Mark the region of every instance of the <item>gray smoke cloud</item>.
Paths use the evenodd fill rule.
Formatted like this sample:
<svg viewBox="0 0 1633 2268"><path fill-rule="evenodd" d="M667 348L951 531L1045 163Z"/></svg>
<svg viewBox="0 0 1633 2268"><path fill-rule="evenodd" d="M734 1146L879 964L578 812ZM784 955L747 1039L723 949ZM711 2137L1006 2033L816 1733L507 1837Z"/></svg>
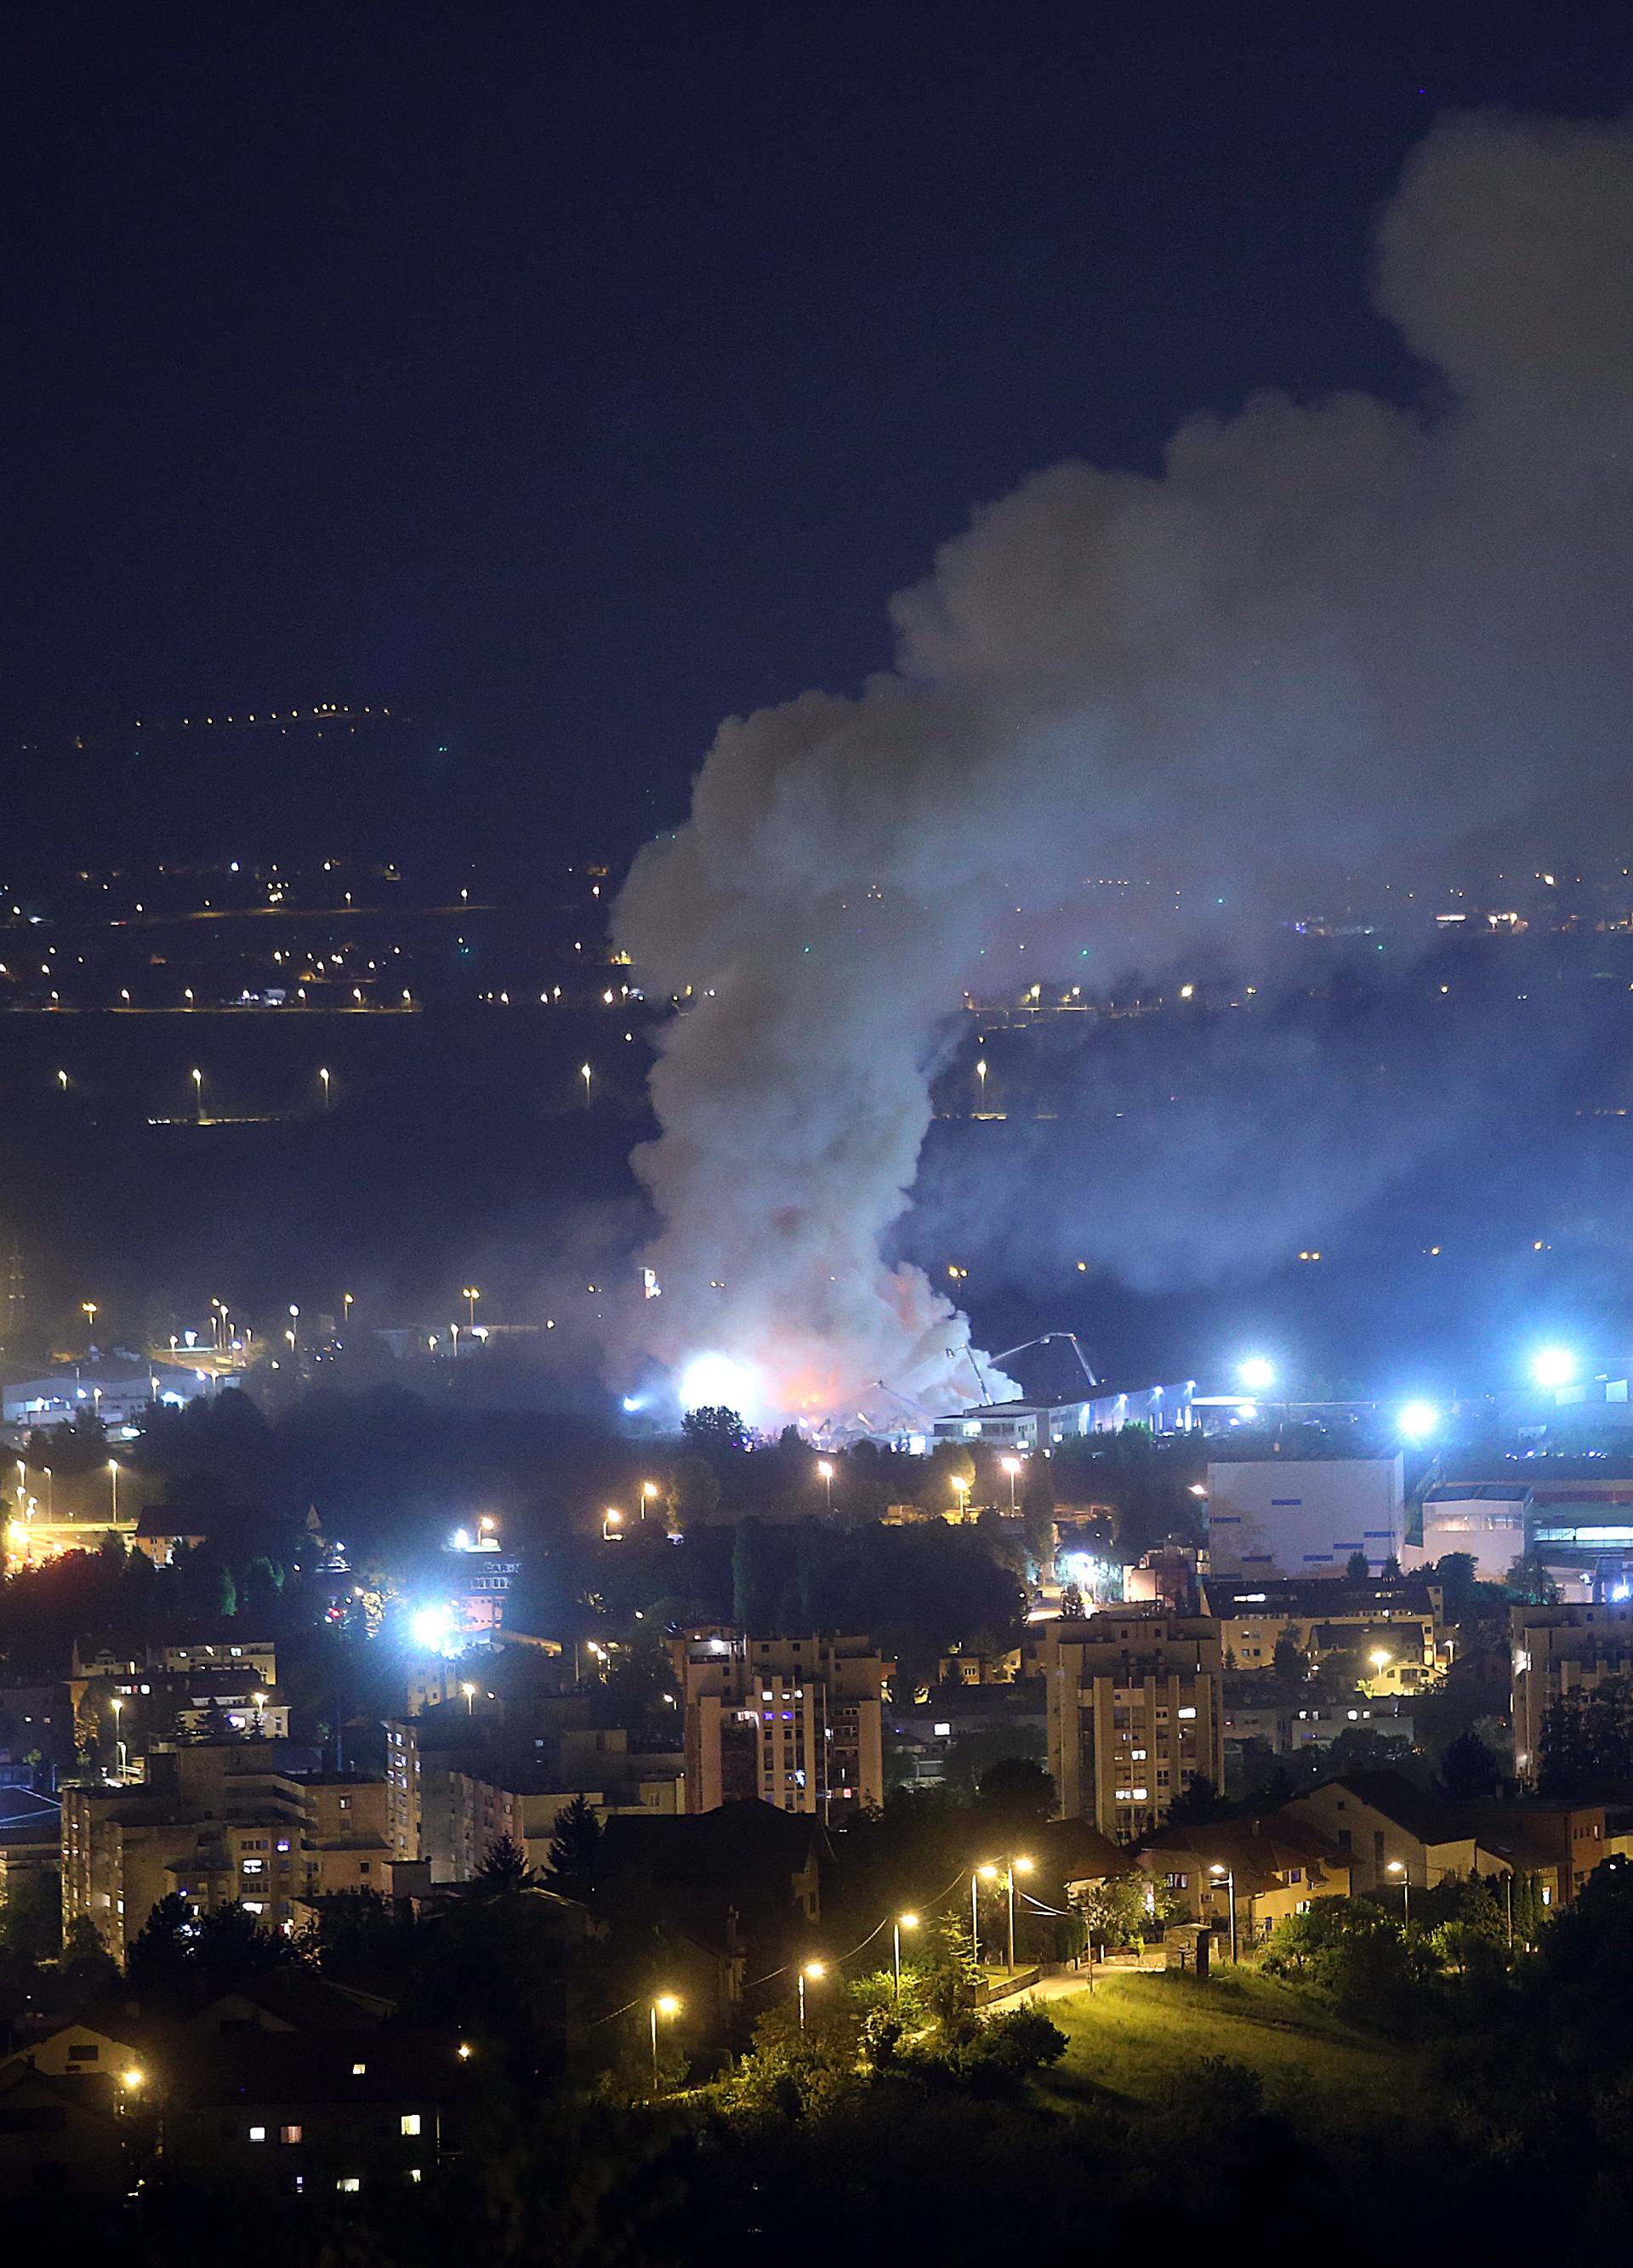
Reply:
<svg viewBox="0 0 1633 2268"><path fill-rule="evenodd" d="M651 1086L661 1132L634 1160L665 1226L647 1257L664 1289L642 1315L646 1350L677 1366L707 1350L733 1359L761 1418L884 1408L874 1381L937 1409L975 1396L967 1322L916 1268L885 1263L880 1247L907 1206L931 1114L929 1066L974 969L994 970L1011 914L1083 906L1085 879L1129 873L1155 882L1094 941L1127 962L1315 904L1346 873L1433 866L1476 838L1541 817L1593 822L1621 785L1633 714L1625 612L1633 549L1633 130L1476 115L1447 121L1416 152L1378 230L1374 300L1425 365L1422 403L1407 411L1356 394L1306 404L1266 393L1231 417L1197 416L1174 434L1159 478L1066 462L1028 479L943 549L926 580L892 601L896 663L851 699L816 692L724 725L695 784L689 823L643 851L618 902L614 926L651 993L693 990L665 1037Z"/></svg>

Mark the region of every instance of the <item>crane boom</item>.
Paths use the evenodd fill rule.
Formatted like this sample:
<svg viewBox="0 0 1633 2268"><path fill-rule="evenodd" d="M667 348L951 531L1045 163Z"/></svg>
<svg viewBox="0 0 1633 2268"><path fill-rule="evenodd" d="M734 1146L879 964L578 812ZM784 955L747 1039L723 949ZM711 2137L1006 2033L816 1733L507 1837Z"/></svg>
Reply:
<svg viewBox="0 0 1633 2268"><path fill-rule="evenodd" d="M1085 1355L1077 1335L1066 1330L1053 1330L1006 1350L991 1358L995 1363L1001 1364L1018 1353L1056 1341L1063 1341L1070 1345L1089 1386L1098 1391L1100 1383Z"/></svg>

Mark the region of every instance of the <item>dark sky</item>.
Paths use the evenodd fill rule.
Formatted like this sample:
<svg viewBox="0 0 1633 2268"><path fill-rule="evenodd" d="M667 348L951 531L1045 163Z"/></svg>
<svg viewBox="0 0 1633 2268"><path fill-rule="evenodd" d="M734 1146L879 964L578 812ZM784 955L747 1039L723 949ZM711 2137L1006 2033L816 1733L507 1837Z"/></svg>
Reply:
<svg viewBox="0 0 1633 2268"><path fill-rule="evenodd" d="M718 716L820 683L844 688L888 655L883 601L982 500L1065 454L1148 468L1183 413L1233 408L1256 385L1408 392L1415 380L1363 296L1370 217L1437 111L1478 103L1611 115L1633 98L1633 13L1593 6L905 5L337 6L287 9L256 5L7 8L0 16L0 166L5 191L4 583L0 746L7 751L209 706L394 701L451 753L442 791L503 822L522 809L615 850L674 816ZM390 848L393 784L377 779L383 847Z"/></svg>

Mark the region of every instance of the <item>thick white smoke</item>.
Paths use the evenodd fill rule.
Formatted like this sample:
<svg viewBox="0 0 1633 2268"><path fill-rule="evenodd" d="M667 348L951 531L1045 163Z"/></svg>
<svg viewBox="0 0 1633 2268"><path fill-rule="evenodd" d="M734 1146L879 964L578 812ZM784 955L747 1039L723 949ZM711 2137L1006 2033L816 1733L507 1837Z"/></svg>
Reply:
<svg viewBox="0 0 1633 2268"><path fill-rule="evenodd" d="M1306 406L1272 394L1181 428L1156 480L1068 462L1028 480L943 549L928 580L893 601L897 665L850 700L815 693L724 726L695 783L690 823L643 851L618 903L615 928L652 993L693 988L652 1075L660 1134L635 1160L666 1226L650 1254L666 1295L644 1310L650 1351L670 1362L717 1349L757 1373L761 1418L889 1409L874 1381L938 1409L976 1395L966 1322L916 1269L886 1267L880 1245L907 1204L930 1115L928 1070L943 1023L1011 908L1050 908L1092 873L1159 877L1169 931L1118 933L1122 954L1173 947L1175 892L1183 924L1304 909L1342 874L1423 858L1540 810L1597 824L1603 797L1620 794L1633 713L1626 624L1633 518L1633 131L1482 116L1447 122L1416 154L1379 229L1376 301L1428 366L1421 413L1351 395Z"/></svg>

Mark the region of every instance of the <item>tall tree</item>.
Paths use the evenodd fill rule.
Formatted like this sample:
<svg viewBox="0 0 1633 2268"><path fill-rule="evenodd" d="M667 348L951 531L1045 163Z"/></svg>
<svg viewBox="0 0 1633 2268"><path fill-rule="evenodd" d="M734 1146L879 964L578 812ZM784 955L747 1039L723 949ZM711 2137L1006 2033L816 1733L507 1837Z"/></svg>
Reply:
<svg viewBox="0 0 1633 2268"><path fill-rule="evenodd" d="M601 1825L585 1796L579 1792L556 1814L546 1861L546 1872L549 1885L569 1896L581 1897L589 1888L601 1839Z"/></svg>

